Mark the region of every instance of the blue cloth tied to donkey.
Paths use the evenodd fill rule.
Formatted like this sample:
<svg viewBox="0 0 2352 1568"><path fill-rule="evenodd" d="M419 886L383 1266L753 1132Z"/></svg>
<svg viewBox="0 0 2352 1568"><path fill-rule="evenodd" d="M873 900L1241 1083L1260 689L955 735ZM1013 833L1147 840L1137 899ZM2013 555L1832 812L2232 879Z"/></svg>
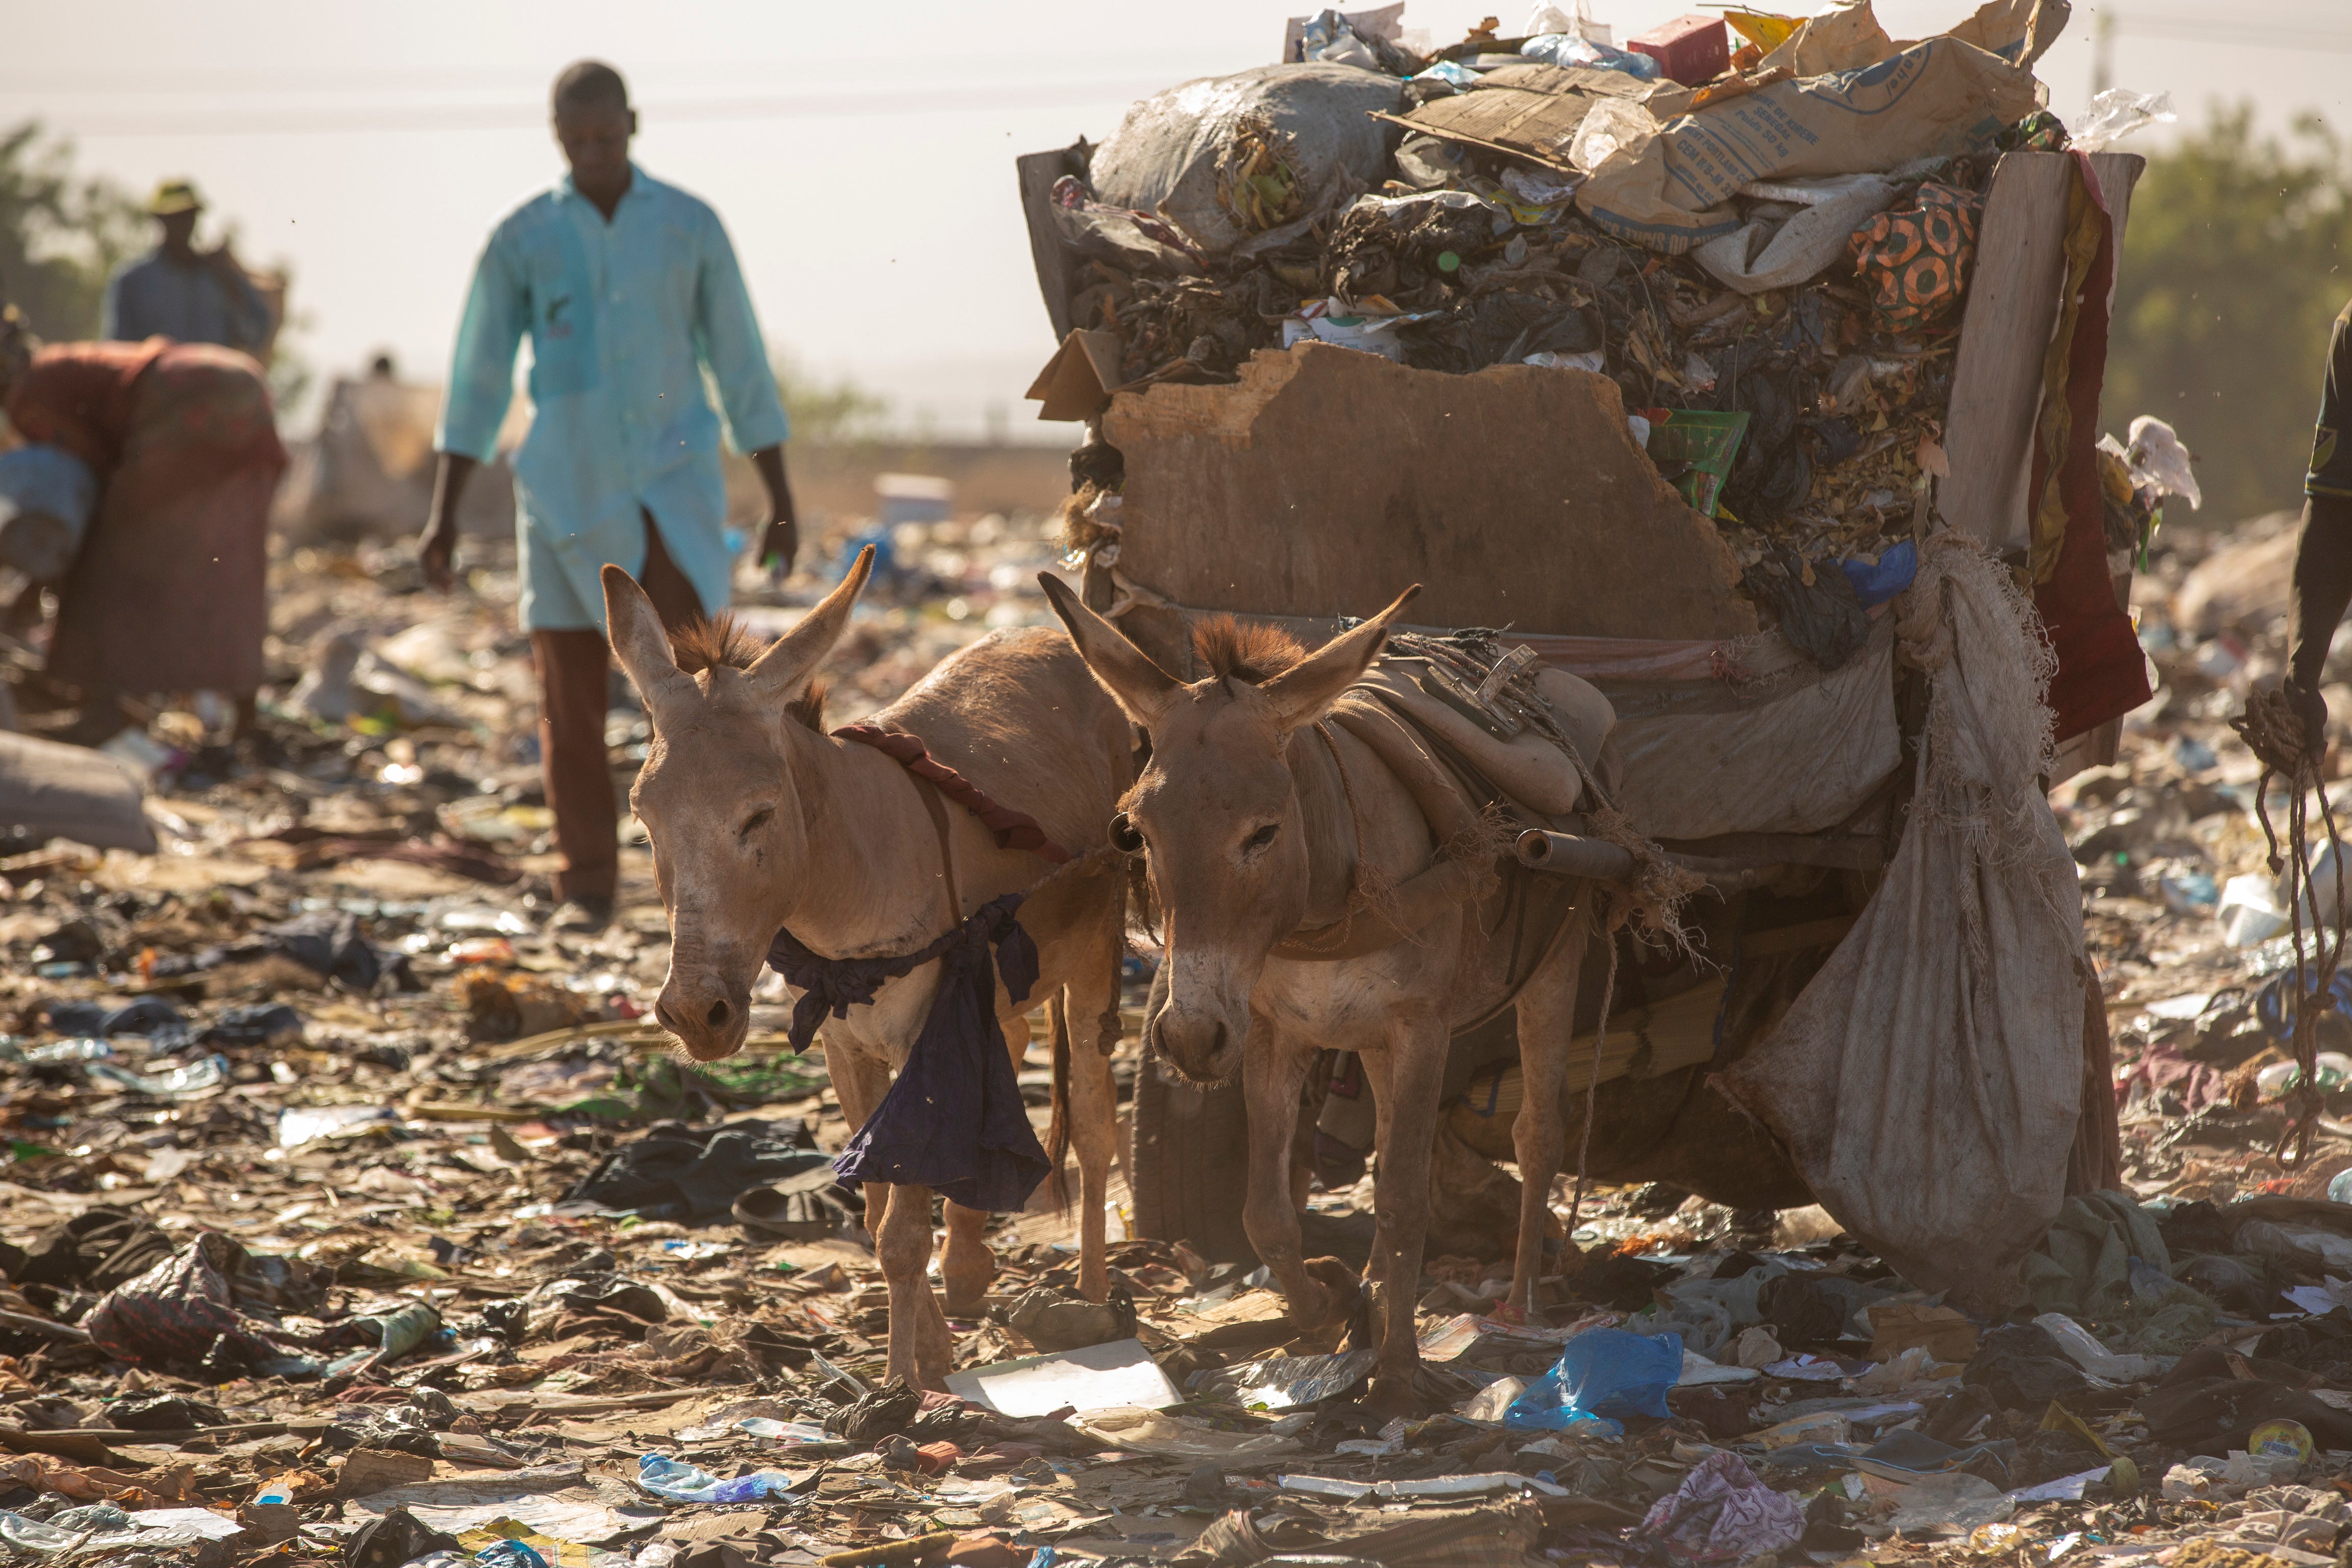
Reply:
<svg viewBox="0 0 2352 1568"><path fill-rule="evenodd" d="M925 1186L968 1208L999 1212L1020 1211L1051 1168L1025 1110L993 1002L999 974L1013 1002L1026 1001L1039 976L1039 958L1034 943L1014 917L1025 895L1017 891L997 898L918 952L888 958L828 959L813 952L785 930L775 936L767 963L803 994L795 1004L789 1038L794 1052L804 1050L825 1017L845 1017L852 1005L870 1005L880 986L937 959L941 964L939 987L922 1029L884 1099L834 1164L840 1180Z"/></svg>

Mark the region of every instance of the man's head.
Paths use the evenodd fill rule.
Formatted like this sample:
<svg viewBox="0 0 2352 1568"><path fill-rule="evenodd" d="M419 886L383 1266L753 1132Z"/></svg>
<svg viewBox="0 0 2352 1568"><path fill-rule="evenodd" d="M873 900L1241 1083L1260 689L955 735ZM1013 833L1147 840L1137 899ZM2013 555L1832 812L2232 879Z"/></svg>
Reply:
<svg viewBox="0 0 2352 1568"><path fill-rule="evenodd" d="M161 228L164 248L175 254L185 253L193 248L193 237L203 208L202 199L192 181L184 178L164 180L159 183L148 204L148 213L157 219Z"/></svg>
<svg viewBox="0 0 2352 1568"><path fill-rule="evenodd" d="M616 192L626 184L628 144L637 126L623 78L610 65L585 59L568 68L558 77L551 94L554 131L577 186L585 195Z"/></svg>

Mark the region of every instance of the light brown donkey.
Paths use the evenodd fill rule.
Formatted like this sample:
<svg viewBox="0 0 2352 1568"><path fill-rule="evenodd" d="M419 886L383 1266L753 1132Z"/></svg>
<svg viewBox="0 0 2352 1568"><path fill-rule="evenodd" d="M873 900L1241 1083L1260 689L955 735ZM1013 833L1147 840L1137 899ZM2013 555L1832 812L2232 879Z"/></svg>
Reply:
<svg viewBox="0 0 2352 1568"><path fill-rule="evenodd" d="M1433 1137L1450 1031L1509 1002L1516 1006L1528 1089L1514 1135L1525 1187L1511 1301L1524 1310L1540 1267L1546 1195L1563 1152L1559 1096L1586 931L1580 906L1539 954L1521 954L1522 983L1513 997L1509 931L1492 914L1491 848L1433 826L1431 779L1401 776L1375 726L1389 721L1374 708L1331 710L1370 665L1411 595L1311 654L1280 632L1218 619L1198 628L1195 651L1213 674L1189 686L1171 676L1054 581L1046 590L1090 668L1151 739L1150 760L1123 805L1127 824L1143 840L1167 948L1168 1002L1150 1023L1157 1055L1198 1083L1243 1076L1251 1127L1246 1230L1304 1331L1349 1309L1353 1286L1333 1259L1304 1260L1289 1182L1290 1144L1301 1083L1318 1049L1357 1049L1371 1076L1377 1108L1376 1234L1369 1271L1379 1286L1376 1405L1398 1413L1416 1406L1413 1311L1428 1214Z"/></svg>
<svg viewBox="0 0 2352 1568"><path fill-rule="evenodd" d="M951 658L871 722L911 736L1001 804L1032 815L1048 838L1080 858L1061 870L1028 849L1001 847L996 833L875 747L823 732L811 675L842 633L870 569L870 548L826 598L776 643L752 657L740 634L704 637L722 657L693 676L682 671L651 603L627 574L609 565L603 574L613 647L647 708L655 737L630 798L652 842L658 888L672 925L671 961L656 1015L698 1060L719 1059L740 1048L747 1029L751 989L782 930L820 961L889 959L919 952L1000 896L1038 889L1019 914L1039 953L1040 978L1024 1003L1012 1001L991 970L993 1001L1017 1068L1030 1009L1053 997L1081 1035L1071 1059L1068 1128L1082 1169L1081 1289L1097 1302L1107 1296L1103 1205L1116 1114L1108 1049L1114 1043L1122 887L1104 836L1133 767L1129 728L1062 634L1039 628L993 634ZM927 1278L933 1243L930 1187L868 1184L867 1218L889 1290L888 1376L942 1388L952 1342ZM932 959L824 1026L827 1064L846 1120L865 1127L929 1019L946 961ZM976 1311L994 1270L981 1234L986 1213L950 1203L943 1271L950 1311ZM1097 1019L1113 1032L1097 1047Z"/></svg>

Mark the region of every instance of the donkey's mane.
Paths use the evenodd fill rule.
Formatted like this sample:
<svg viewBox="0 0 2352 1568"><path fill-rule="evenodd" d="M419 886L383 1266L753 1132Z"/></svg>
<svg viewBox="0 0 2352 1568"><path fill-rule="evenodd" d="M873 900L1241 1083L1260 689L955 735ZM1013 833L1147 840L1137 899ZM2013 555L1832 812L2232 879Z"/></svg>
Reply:
<svg viewBox="0 0 2352 1568"><path fill-rule="evenodd" d="M691 676L709 668L722 667L747 670L770 646L731 612L722 611L716 618L698 616L669 631L674 657L682 671Z"/></svg>
<svg viewBox="0 0 2352 1568"><path fill-rule="evenodd" d="M1193 627L1193 650L1197 660L1217 679L1235 678L1248 684L1259 684L1297 666L1308 652L1287 630L1262 622L1246 622L1222 613L1199 621Z"/></svg>
<svg viewBox="0 0 2352 1568"><path fill-rule="evenodd" d="M720 667L746 671L772 647L731 612L723 611L716 617L697 617L669 631L673 653L680 670L688 675ZM799 697L787 705L788 715L806 727L822 734L826 688L823 679L813 679Z"/></svg>

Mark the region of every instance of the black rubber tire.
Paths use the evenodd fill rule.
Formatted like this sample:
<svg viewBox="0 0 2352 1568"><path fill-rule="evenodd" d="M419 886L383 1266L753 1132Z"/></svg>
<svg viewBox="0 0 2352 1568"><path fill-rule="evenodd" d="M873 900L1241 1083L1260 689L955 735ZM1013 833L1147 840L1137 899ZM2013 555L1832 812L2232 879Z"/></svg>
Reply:
<svg viewBox="0 0 2352 1568"><path fill-rule="evenodd" d="M1202 1091L1176 1080L1153 1058L1147 1027L1144 1056L1135 1081L1127 1160L1135 1233L1142 1238L1182 1241L1210 1262L1258 1262L1243 1223L1248 1175L1248 1125L1244 1090L1238 1081ZM1147 1018L1157 1013L1165 982L1156 977Z"/></svg>

